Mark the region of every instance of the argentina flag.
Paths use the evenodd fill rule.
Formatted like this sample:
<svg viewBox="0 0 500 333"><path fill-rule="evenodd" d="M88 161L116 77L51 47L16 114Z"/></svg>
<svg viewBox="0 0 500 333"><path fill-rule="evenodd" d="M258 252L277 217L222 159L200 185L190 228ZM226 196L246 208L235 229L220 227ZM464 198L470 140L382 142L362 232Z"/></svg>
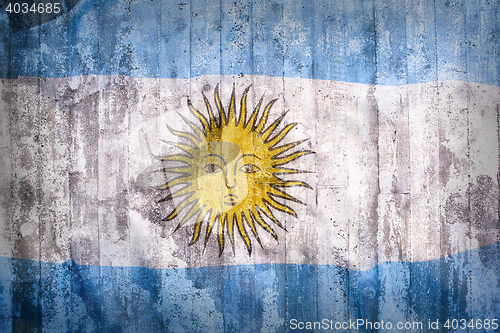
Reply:
<svg viewBox="0 0 500 333"><path fill-rule="evenodd" d="M0 332L498 332L500 328L500 163L500 3L489 0L4 0L0 9Z"/></svg>

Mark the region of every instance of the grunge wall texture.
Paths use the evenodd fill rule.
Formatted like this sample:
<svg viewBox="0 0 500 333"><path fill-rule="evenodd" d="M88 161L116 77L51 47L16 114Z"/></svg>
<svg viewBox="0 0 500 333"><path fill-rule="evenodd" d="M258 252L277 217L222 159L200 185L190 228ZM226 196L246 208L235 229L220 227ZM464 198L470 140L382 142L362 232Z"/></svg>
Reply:
<svg viewBox="0 0 500 333"><path fill-rule="evenodd" d="M477 327L477 321L500 319L499 175L500 37L500 6L497 1L403 0L227 1L94 1L65 1L63 14L42 24L17 22L2 9L0 15L0 279L0 327L2 332L281 332L291 330L290 321L320 321L423 322L423 331L450 331L442 326L447 319L475 319L473 332L494 331ZM286 138L286 143L309 138L301 147L316 152L291 163L294 167L314 172L293 177L309 183L313 189L294 188L290 190L304 205L285 200L297 213L297 218L276 212L288 232L276 227L278 242L261 228L262 249L252 236L253 252L249 257L241 238L235 234L235 252L228 245L220 258L215 234L210 238L204 251L203 241L188 247L193 226L185 226L173 234L177 221L161 221L174 208L175 202L157 203L166 193L150 188L154 180L140 178L155 167L154 155L167 155L175 151L161 140L178 141L166 128L190 130L178 114L196 120L189 113L187 100L207 116L201 91L213 103L215 85L219 84L222 104L227 107L234 84L237 102L251 83L247 105L252 109L264 94L264 104L277 97L268 123L289 109L282 125L300 123ZM429 329L428 320L441 322L438 330ZM351 332L370 330L363 326Z"/></svg>

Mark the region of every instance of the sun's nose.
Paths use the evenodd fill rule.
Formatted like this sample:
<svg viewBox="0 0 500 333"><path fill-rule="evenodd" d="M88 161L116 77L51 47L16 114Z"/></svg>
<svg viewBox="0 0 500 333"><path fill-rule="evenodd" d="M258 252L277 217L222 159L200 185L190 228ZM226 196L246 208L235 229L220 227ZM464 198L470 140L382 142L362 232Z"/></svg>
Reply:
<svg viewBox="0 0 500 333"><path fill-rule="evenodd" d="M226 177L225 182L225 186L229 189L234 189L232 188L236 187L236 178L234 177ZM232 184L229 183L232 182Z"/></svg>

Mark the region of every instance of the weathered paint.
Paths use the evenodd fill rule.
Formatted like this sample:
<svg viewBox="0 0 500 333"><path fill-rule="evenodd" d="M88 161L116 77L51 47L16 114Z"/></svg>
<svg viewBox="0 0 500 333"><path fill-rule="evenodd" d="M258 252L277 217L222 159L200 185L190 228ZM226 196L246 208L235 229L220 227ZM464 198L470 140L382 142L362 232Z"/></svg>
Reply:
<svg viewBox="0 0 500 333"><path fill-rule="evenodd" d="M81 266L72 261L58 264L0 257L2 267L12 266L21 271L41 269L49 273L36 284L17 281L22 277L6 271L0 277L0 286L5 287L11 285L10 296L15 309L12 314L13 331L31 331L41 328L45 331L114 332L122 331L131 332L142 330L150 332L253 332L257 331L274 332L288 330L291 318L301 321L356 322L357 318L373 322L422 322L425 331L429 331L427 321L445 318L494 318L498 316L500 295L497 286L498 268L500 248L495 244L478 249L427 262L413 263L385 263L367 271L353 271L339 266L319 265L266 264L246 266L210 267L186 269L152 269L137 267ZM448 277L446 272L453 271L455 265L469 268L470 282L462 289L459 284L443 283ZM311 297L311 282L326 291L315 297ZM481 302L472 302L467 298L471 289ZM386 286L382 274L390 277L390 288ZM406 275L409 270L415 275L410 284ZM378 310L373 308L373 302L383 304ZM366 331L366 327L362 326L354 331ZM406 293L401 303L401 289ZM41 295L42 300L31 295Z"/></svg>
<svg viewBox="0 0 500 333"><path fill-rule="evenodd" d="M462 80L498 86L498 4L494 1L399 0L383 1L239 1L235 3L227 1L199 0L181 2L169 1L134 1L124 3L117 0L103 1L80 1L68 14L35 28L14 33L10 32L6 13L2 12L1 26L5 36L1 44L4 60L0 78L15 78L22 76L63 77L78 75L124 75L133 77L187 78L203 75L231 75L235 74L297 77L372 84L396 85L444 80Z"/></svg>
<svg viewBox="0 0 500 333"><path fill-rule="evenodd" d="M499 316L499 266L498 111L500 103L498 56L498 3L493 1L199 1L81 1L68 13L42 25L18 32L10 31L5 13L0 14L1 83L0 116L0 305L0 327L5 331L281 331L290 330L290 320L309 321L323 320L422 321L459 318L492 319ZM233 82L239 95L251 83L249 103L253 107L264 92L267 98L279 97L272 117L288 109L287 121L300 123L289 142L310 136L307 148L317 153L296 165L316 172L304 178L315 190L293 193L307 204L298 210L299 220L284 218L289 232L279 234L279 244L268 236L250 258L237 240L235 256L228 252L218 259L215 240L204 253L202 246L185 247L192 229L185 228L172 235L175 224L160 222L174 206L154 203L161 195L139 182L137 177L155 161L150 155L168 152L158 139L169 139L165 125L182 126L176 112L187 115L187 97L201 106L201 90L211 95L216 84L220 82L223 102L227 104Z"/></svg>

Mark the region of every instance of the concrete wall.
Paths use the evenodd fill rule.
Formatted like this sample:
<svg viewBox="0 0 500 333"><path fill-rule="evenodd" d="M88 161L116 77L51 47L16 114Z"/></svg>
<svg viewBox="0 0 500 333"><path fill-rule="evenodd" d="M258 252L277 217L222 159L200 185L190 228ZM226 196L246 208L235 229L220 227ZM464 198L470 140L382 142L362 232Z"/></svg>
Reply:
<svg viewBox="0 0 500 333"><path fill-rule="evenodd" d="M421 322L425 331L433 331L427 322L440 320L438 331L446 331L446 319L499 319L499 123L498 6L497 2L393 1L285 1L95 2L82 0L64 7L64 15L32 28L12 23L17 17L1 14L2 50L0 117L0 327L5 331L112 331L227 332L286 331L295 328L292 320L343 323L360 319L373 322ZM188 99L207 116L201 91L212 101L217 83L226 108L234 85L237 101L250 84L248 103L252 109L263 95L265 103L277 97L270 114L270 122L289 109L281 127L296 122L285 143L309 138L301 147L315 152L290 163L291 167L312 171L292 177L312 185L288 190L305 204L284 201L297 212L297 218L275 211L286 232L275 225L278 242L262 228L258 229L262 248L251 234L252 254L248 255L242 237L235 233L234 252L229 244L220 257L216 234L189 247L193 222L173 233L180 219L163 221L179 201L157 203L166 193L153 189L156 179L142 177L160 166L153 156L175 153L164 141L179 141L166 127L189 131L179 114L194 120L187 106ZM365 325L350 331L370 331Z"/></svg>

